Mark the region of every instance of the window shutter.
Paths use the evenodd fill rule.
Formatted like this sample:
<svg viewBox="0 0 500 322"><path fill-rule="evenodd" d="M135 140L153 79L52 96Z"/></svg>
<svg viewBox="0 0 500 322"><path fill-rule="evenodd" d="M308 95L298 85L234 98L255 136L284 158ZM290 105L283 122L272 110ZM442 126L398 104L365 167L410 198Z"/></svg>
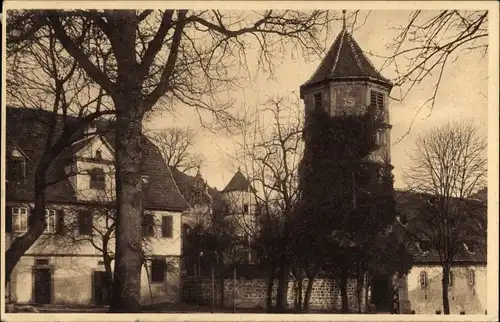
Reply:
<svg viewBox="0 0 500 322"><path fill-rule="evenodd" d="M62 210L58 210L56 213L56 221L57 219L56 230L57 234L63 234L64 232L64 211Z"/></svg>
<svg viewBox="0 0 500 322"><path fill-rule="evenodd" d="M6 233L12 233L12 207L8 206L6 206L5 211L5 221Z"/></svg>
<svg viewBox="0 0 500 322"><path fill-rule="evenodd" d="M173 236L173 217L171 216L163 216L162 219L162 236L166 238L172 238Z"/></svg>

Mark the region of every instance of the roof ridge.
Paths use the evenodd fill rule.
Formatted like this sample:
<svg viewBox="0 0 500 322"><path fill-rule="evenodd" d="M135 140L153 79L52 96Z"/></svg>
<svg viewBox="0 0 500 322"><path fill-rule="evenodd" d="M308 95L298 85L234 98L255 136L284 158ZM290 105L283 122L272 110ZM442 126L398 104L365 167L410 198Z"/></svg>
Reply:
<svg viewBox="0 0 500 322"><path fill-rule="evenodd" d="M337 66L338 61L340 56L340 53L342 49L343 43L343 38L347 32L345 27L345 25L340 34L339 32L339 34L337 38L340 38L339 48L338 48L332 69L331 69L329 74L333 74ZM335 44L336 40L334 43Z"/></svg>
<svg viewBox="0 0 500 322"><path fill-rule="evenodd" d="M355 47L354 46L353 42L355 41L352 36L348 33L347 34L347 40L348 42L355 59L356 63L362 72L366 72L362 65L359 57ZM371 64L369 61L368 62Z"/></svg>
<svg viewBox="0 0 500 322"><path fill-rule="evenodd" d="M338 39L340 38L341 34L342 33L339 33L331 45L326 53L326 54L318 65L315 71L304 84L306 84L310 82L316 75L317 73L325 62L329 55L328 55L333 49Z"/></svg>

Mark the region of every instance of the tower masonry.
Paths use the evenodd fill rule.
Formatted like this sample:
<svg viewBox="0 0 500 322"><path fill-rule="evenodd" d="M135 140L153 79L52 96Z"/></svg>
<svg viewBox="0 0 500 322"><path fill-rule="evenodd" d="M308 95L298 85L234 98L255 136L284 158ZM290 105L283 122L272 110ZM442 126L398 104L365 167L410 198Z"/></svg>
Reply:
<svg viewBox="0 0 500 322"><path fill-rule="evenodd" d="M315 72L300 88L300 96L305 106L305 120L306 124L314 111L323 111L332 116L342 114L352 114L363 113L368 106L373 106L384 115L387 128L379 131L376 138L380 148L371 155L377 160L384 161L390 161L390 138L389 95L393 85L389 80L381 75L365 55L358 44L347 30L344 20L344 26Z"/></svg>

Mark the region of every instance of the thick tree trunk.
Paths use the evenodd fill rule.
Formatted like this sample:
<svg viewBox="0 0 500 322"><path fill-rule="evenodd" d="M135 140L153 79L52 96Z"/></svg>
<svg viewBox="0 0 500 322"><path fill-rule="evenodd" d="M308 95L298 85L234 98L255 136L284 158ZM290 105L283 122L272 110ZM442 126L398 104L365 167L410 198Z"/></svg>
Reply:
<svg viewBox="0 0 500 322"><path fill-rule="evenodd" d="M313 286L315 278L315 276L312 276L308 278L308 281L304 298L303 311L308 312L309 310L310 304L310 300Z"/></svg>
<svg viewBox="0 0 500 322"><path fill-rule="evenodd" d="M321 263L317 263L315 268L314 269L311 274L308 275L308 283L306 288L306 292L304 298L303 311L307 312L308 310L309 312L310 304L310 300L315 279L317 276L319 272L321 267Z"/></svg>
<svg viewBox="0 0 500 322"><path fill-rule="evenodd" d="M348 277L347 267L343 266L341 269L340 287L341 293L341 313L347 314L349 311L348 295L347 291Z"/></svg>
<svg viewBox="0 0 500 322"><path fill-rule="evenodd" d="M276 309L278 313L282 313L286 311L287 305L288 278L288 269L285 256L281 254L281 256L278 268L278 283L277 292L276 305Z"/></svg>
<svg viewBox="0 0 500 322"><path fill-rule="evenodd" d="M287 302L288 280L288 271L285 256L281 255L278 267L278 286L276 294L276 309L277 313L285 312L287 306Z"/></svg>
<svg viewBox="0 0 500 322"><path fill-rule="evenodd" d="M121 100L114 100L117 111L115 131L116 149L115 148L117 214L115 264L113 284L113 297L109 312L139 312L141 295L140 289L141 273L143 258L141 228L141 216L143 211L142 186L140 168L142 161L142 152L140 143L143 114L138 110L138 97L140 93L133 93L129 95L122 95Z"/></svg>
<svg viewBox="0 0 500 322"><path fill-rule="evenodd" d="M35 207L31 210L30 214L28 230L25 234L20 237L16 237L5 254L5 283L7 283L15 267L25 253L36 241L43 233L46 227L45 214L45 173L50 161L42 160L40 165L37 168L35 176Z"/></svg>
<svg viewBox="0 0 500 322"><path fill-rule="evenodd" d="M275 268L273 264L272 263L271 267L267 285L266 300L266 312L271 313L273 309L272 304L272 298L274 282L275 274Z"/></svg>
<svg viewBox="0 0 500 322"><path fill-rule="evenodd" d="M450 269L449 265L444 264L443 267L442 289L442 293L443 311L444 314L449 315L450 313L449 299L448 295L449 285L449 277Z"/></svg>

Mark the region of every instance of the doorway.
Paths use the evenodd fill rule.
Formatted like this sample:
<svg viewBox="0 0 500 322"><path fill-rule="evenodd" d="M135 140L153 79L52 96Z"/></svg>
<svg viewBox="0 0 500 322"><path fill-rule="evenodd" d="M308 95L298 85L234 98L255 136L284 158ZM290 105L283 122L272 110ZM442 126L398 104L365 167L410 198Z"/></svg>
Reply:
<svg viewBox="0 0 500 322"><path fill-rule="evenodd" d="M372 277L371 298L371 302L375 307L377 312L391 312L392 308L392 296L391 279L387 276L381 276L379 277Z"/></svg>
<svg viewBox="0 0 500 322"><path fill-rule="evenodd" d="M50 268L35 268L34 291L35 294L34 299L35 303L40 304L50 304L52 300L52 274Z"/></svg>
<svg viewBox="0 0 500 322"><path fill-rule="evenodd" d="M95 271L93 277L94 275L94 301L95 305L99 306L108 305L110 304L111 296L111 276L104 271Z"/></svg>

